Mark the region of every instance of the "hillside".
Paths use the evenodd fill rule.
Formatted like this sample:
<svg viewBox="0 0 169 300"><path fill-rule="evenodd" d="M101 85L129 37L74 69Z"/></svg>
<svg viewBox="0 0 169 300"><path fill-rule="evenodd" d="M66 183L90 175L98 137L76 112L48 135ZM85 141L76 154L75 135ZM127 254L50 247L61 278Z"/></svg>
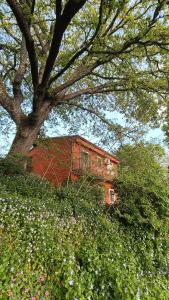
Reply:
<svg viewBox="0 0 169 300"><path fill-rule="evenodd" d="M0 223L0 299L32 300L39 299L101 300L116 299L144 299L169 299L168 256L168 194L155 195L149 190L137 189L136 194L131 193L132 185L121 181L116 182L122 200L119 206L106 209L103 204L99 204L98 199L100 191L88 184L79 183L57 190L51 187L48 183L42 182L38 179L29 175L23 176L19 175L14 177L0 176L0 208L1 212Z"/></svg>

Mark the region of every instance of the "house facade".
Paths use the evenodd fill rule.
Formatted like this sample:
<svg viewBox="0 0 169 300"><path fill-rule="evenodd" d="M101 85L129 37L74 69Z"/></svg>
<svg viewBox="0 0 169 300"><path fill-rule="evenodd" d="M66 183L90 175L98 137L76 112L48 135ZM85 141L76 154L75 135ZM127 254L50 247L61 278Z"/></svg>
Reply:
<svg viewBox="0 0 169 300"><path fill-rule="evenodd" d="M67 136L45 139L41 141L29 152L32 159L32 173L48 180L56 187L61 185L69 181L77 181L81 176L92 177L94 182L95 182L102 186L104 190L105 200L106 204L111 204L117 201L117 196L113 188L113 180L117 175L119 162L117 158L89 141L80 136L77 135L73 136Z"/></svg>

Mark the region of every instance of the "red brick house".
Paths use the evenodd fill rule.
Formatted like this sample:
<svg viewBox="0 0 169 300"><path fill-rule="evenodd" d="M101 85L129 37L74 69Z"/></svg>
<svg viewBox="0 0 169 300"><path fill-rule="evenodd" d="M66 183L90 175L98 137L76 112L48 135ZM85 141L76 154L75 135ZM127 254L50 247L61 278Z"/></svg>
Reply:
<svg viewBox="0 0 169 300"><path fill-rule="evenodd" d="M32 173L38 175L46 179L56 186L61 185L69 180L70 181L74 181L78 180L81 176L85 174L87 176L92 175L95 181L103 187L105 192L105 202L108 204L114 203L117 197L112 184L113 178L117 176L118 160L116 157L97 146L80 136L76 135L74 136L67 136L52 138L45 139L40 142L30 151L30 155L32 158Z"/></svg>

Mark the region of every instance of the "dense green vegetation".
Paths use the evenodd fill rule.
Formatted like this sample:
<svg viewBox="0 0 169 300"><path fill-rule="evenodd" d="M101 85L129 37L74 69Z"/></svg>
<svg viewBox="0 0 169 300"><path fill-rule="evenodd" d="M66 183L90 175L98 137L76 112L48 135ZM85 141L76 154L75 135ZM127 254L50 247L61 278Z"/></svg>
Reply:
<svg viewBox="0 0 169 300"><path fill-rule="evenodd" d="M153 226L154 228L163 226L161 222L163 218L168 216L169 194L169 180L168 169L160 164L164 157L164 150L158 145L140 143L133 146L127 145L118 150L117 154L120 161L120 166L118 179L115 184L116 184L122 200L119 205L118 209L119 211L119 216L122 212L122 216L128 218L130 221L143 224L144 223Z"/></svg>
<svg viewBox="0 0 169 300"><path fill-rule="evenodd" d="M168 244L167 237L169 225L168 220L168 195L162 190L157 194L150 193L152 187L145 192L143 188L128 184L128 181L119 179L116 183L120 191L123 202L119 206L107 210L99 201L99 192L95 198L96 189L79 183L71 186L56 190L46 183L30 176L0 177L0 208L1 212L0 227L0 299L19 299L94 299L169 299L168 282Z"/></svg>
<svg viewBox="0 0 169 300"><path fill-rule="evenodd" d="M94 300L122 299L151 300L157 299L165 300L169 299L169 279L168 275L169 265L169 242L168 238L169 228L169 200L168 176L153 157L149 160L153 148L149 149L143 146L139 146L142 153L142 162L148 166L138 173L137 163L138 155L133 156L139 147L127 148L133 155L132 162L124 153L124 148L120 150L119 155L123 163L123 167L115 184L119 191L121 199L119 205L107 208L103 205L101 191L85 180L56 190L47 183L29 175L17 175L12 177L4 175L0 176L0 274L0 300L8 299L25 300L47 299ZM148 179L144 180L148 168L152 176L152 182L145 185Z"/></svg>
<svg viewBox="0 0 169 300"><path fill-rule="evenodd" d="M1 136L11 132L12 124L16 126L16 133L6 160L0 158L0 300L40 300L44 299L57 300L155 300L169 300L169 238L169 181L167 171L160 166L159 161L163 154L160 147L151 145L127 145L117 151L121 163L118 179L114 180L114 185L119 194L120 202L107 208L103 202L101 189L94 185L94 180L83 180L56 190L48 183L25 173L28 153L34 143L47 132L57 132L56 126L61 126L61 132L65 127L72 133L77 133L81 127L83 132L90 131L90 136L100 137L102 144L122 145L131 138L138 141L144 133L144 125L159 127L163 125L167 143L169 139L168 77L169 68L168 57L169 46L168 13L168 0L128 0L122 1L86 0L30 1L0 0L0 118ZM123 117L123 122L119 120L118 116Z"/></svg>

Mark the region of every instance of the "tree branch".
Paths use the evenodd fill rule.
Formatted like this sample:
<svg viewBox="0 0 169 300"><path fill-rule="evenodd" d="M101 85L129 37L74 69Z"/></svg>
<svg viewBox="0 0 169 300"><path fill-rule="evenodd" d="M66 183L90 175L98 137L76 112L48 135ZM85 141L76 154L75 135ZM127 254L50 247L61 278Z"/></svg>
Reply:
<svg viewBox="0 0 169 300"><path fill-rule="evenodd" d="M55 0L56 4L55 7L56 5L56 17L60 17L62 10L62 0Z"/></svg>
<svg viewBox="0 0 169 300"><path fill-rule="evenodd" d="M98 66L99 66L99 59L98 61L91 65L85 66L83 67L81 66L77 68L68 81L61 85L57 88L54 91L52 97L57 95L57 94L62 92L62 91L66 92L68 87L72 86L75 83L82 79L88 75Z"/></svg>
<svg viewBox="0 0 169 300"><path fill-rule="evenodd" d="M64 9L62 15L58 16L56 19L53 37L50 50L49 53L46 63L42 80L42 85L41 83L42 88L46 88L51 73L56 59L59 52L60 47L64 32L77 12L81 9L87 0L81 0L77 1L73 0L69 0L66 4Z"/></svg>
<svg viewBox="0 0 169 300"><path fill-rule="evenodd" d="M148 34L153 27L154 25L157 21L161 11L162 7L165 5L166 1L167 0L159 0L157 5L154 11L152 18L149 23L147 27L144 31L143 33L140 33L136 36L125 42L119 50L107 50L101 51L103 50L93 51L88 51L92 54L113 55L117 55L123 53L132 46L138 44L144 43L145 42L140 39L143 39ZM121 28L117 26L117 28L112 31L111 32L109 35L114 33L117 29ZM154 45L154 43L153 41L149 41L149 46ZM156 45L160 46L160 42L159 45L157 40ZM141 1L137 2L140 3L140 2ZM122 22L121 20L120 24ZM125 24L121 25L124 26L124 25Z"/></svg>
<svg viewBox="0 0 169 300"><path fill-rule="evenodd" d="M117 10L111 22L105 31L103 35L104 36L106 36L110 30L113 26L115 22L121 11L121 10L120 6L118 9L117 7Z"/></svg>
<svg viewBox="0 0 169 300"><path fill-rule="evenodd" d="M22 94L21 90L21 86L22 80L23 80L27 65L27 52L25 43L25 39L23 36L22 41L20 55L20 63L17 71L16 72L13 84L13 90L14 98L19 102L21 102L23 97Z"/></svg>
<svg viewBox="0 0 169 300"><path fill-rule="evenodd" d="M21 115L21 111L19 107L17 106L13 100L8 94L1 78L0 76L0 105L8 112L12 119L16 124L19 124Z"/></svg>
<svg viewBox="0 0 169 300"><path fill-rule="evenodd" d="M109 126L113 125L100 114L100 113L93 109L85 107L83 105L71 102L68 103L65 103L66 105L75 107L82 110L89 112L87 113L93 114L101 120L101 121Z"/></svg>
<svg viewBox="0 0 169 300"><path fill-rule="evenodd" d="M19 38L15 35L16 34L12 32L11 28L9 28L3 20L3 17L1 20L3 27L3 28L8 35L19 45L20 45L20 41L21 42Z"/></svg>
<svg viewBox="0 0 169 300"><path fill-rule="evenodd" d="M117 11L111 23L110 24L110 25L106 31L103 35L104 36L106 36L106 33L108 37L109 36L111 35L121 28L126 24L127 24L127 20L125 21L124 22L122 17L122 19L115 27L113 30L112 28L117 18L121 11L121 7L120 6L118 10L117 8ZM135 4L131 6L125 14L127 16L128 16L130 12L136 8L141 2L142 4L142 0L139 0L139 1L135 3ZM123 1L123 3L121 3L122 8L125 4L125 1ZM120 8L120 12L119 10Z"/></svg>
<svg viewBox="0 0 169 300"><path fill-rule="evenodd" d="M76 53L73 56L70 60L66 65L66 66L59 71L55 76L53 76L49 82L49 86L63 74L68 70L75 61L77 59L88 49L98 34L99 31L101 26L102 20L103 8L102 10L103 2L105 0L101 0L101 1L99 9L99 18L97 26L95 31L93 35L89 41L84 43L83 47Z"/></svg>
<svg viewBox="0 0 169 300"><path fill-rule="evenodd" d="M101 74L95 73L97 72L93 72L90 74L101 79L106 80L125 80L129 79L126 77L112 76L114 75L110 76L106 76Z"/></svg>
<svg viewBox="0 0 169 300"><path fill-rule="evenodd" d="M35 4L36 0L32 0L31 11L31 15L33 15L35 7ZM30 21L31 21L31 20L30 19Z"/></svg>
<svg viewBox="0 0 169 300"><path fill-rule="evenodd" d="M33 85L35 90L36 90L38 82L38 63L35 50L34 41L32 37L30 32L29 25L21 8L19 4L14 0L7 0L8 3L14 14L17 21L19 27L25 38L27 51L28 51L29 60L31 65L31 72Z"/></svg>
<svg viewBox="0 0 169 300"><path fill-rule="evenodd" d="M113 84L111 83L107 83L98 86L85 88L77 91L73 93L65 95L60 98L62 98L61 101L62 103L65 102L72 100L79 97L83 95L90 95L102 93L119 92L127 91L128 90L132 90L128 88L118 87L113 86ZM59 99L59 93L57 96L57 99Z"/></svg>
<svg viewBox="0 0 169 300"><path fill-rule="evenodd" d="M112 130L115 132L115 135L122 137L131 138L131 135L134 133L132 132L137 132L138 129L131 130L131 128L124 128L119 124L115 124L111 122L102 115L97 111L91 108L85 107L83 105L71 102L67 103L65 103L66 105L71 106L76 108L87 112L91 115L93 115L97 117L102 123L106 125Z"/></svg>

